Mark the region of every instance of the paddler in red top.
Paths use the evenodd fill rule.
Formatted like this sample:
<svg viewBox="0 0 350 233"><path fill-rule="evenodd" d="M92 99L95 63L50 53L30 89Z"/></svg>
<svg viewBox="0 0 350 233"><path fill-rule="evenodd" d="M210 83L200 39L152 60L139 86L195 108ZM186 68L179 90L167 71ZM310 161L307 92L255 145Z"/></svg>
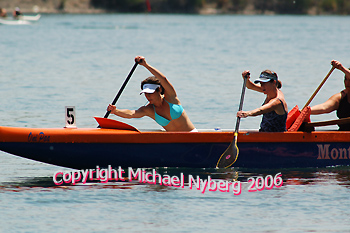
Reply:
<svg viewBox="0 0 350 233"><path fill-rule="evenodd" d="M332 96L325 102L321 104L317 105L311 107L311 114L316 115L316 114L320 114L329 113L334 111L337 110L337 117L340 119L350 117L350 69L348 69L342 65L339 61L333 60L331 62L332 66L341 71L345 74L344 81L345 89L338 93ZM350 131L350 124L343 124L339 125L339 130L342 131Z"/></svg>
<svg viewBox="0 0 350 233"><path fill-rule="evenodd" d="M147 116L153 119L167 131L177 131L198 132L187 115L180 102L173 86L163 74L155 68L151 66L146 62L145 58L141 56L137 56L134 61L143 66L154 75L142 81L140 94L144 93L149 103L145 106L143 106L136 110L121 109L117 109L116 106L110 104L107 108L108 111L120 117L127 118L139 118Z"/></svg>

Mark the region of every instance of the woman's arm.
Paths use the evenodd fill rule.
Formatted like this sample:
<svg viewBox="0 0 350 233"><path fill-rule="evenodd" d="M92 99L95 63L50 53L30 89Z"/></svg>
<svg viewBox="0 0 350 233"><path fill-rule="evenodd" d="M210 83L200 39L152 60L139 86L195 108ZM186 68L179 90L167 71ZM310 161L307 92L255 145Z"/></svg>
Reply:
<svg viewBox="0 0 350 233"><path fill-rule="evenodd" d="M111 104L107 107L107 111L111 111L111 113L123 118L140 118L145 116L149 116L147 109L147 106L143 106L136 110L122 109L117 109L115 105L111 105Z"/></svg>
<svg viewBox="0 0 350 233"><path fill-rule="evenodd" d="M340 100L341 100L341 93L337 93L331 97L325 102L321 104L317 105L311 107L311 114L314 115L320 114L329 113L333 111L338 109Z"/></svg>
<svg viewBox="0 0 350 233"><path fill-rule="evenodd" d="M343 66L339 61L333 60L331 62L332 66L340 70L349 78L350 78L350 70Z"/></svg>
<svg viewBox="0 0 350 233"><path fill-rule="evenodd" d="M135 59L136 62L143 66L151 72L161 83L164 89L164 93L166 97L170 98L172 100L177 97L177 95L175 89L172 85L168 80L164 74L163 74L158 70L147 63L144 57L140 56L137 56Z"/></svg>
<svg viewBox="0 0 350 233"><path fill-rule="evenodd" d="M280 106L284 107L283 106L280 101L276 98L275 99L264 105L256 109L249 111L241 111L237 112L237 117L244 118L248 117L249 116L256 116L267 113L273 111L274 111Z"/></svg>
<svg viewBox="0 0 350 233"><path fill-rule="evenodd" d="M243 78L247 77L246 87L249 89L260 92L264 92L263 91L260 85L254 84L250 79L250 72L251 71L247 70L243 72L242 75Z"/></svg>

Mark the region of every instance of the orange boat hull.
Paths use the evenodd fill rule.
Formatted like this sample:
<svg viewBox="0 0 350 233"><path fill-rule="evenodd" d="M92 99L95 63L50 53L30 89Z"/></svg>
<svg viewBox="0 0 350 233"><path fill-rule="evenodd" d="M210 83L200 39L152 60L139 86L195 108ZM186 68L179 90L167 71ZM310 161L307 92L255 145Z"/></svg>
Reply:
<svg viewBox="0 0 350 233"><path fill-rule="evenodd" d="M0 127L0 150L19 156L51 164L79 169L86 168L104 167L110 166L134 167L215 167L218 159L228 146L233 138L233 132L200 132L196 133L182 132L142 132L126 130L108 129L73 129L63 128L59 129L39 128ZM301 132L266 133L245 131L238 134L239 157L233 166L238 167L263 168L310 167L321 167L339 165L350 165L350 132L331 131L306 133Z"/></svg>

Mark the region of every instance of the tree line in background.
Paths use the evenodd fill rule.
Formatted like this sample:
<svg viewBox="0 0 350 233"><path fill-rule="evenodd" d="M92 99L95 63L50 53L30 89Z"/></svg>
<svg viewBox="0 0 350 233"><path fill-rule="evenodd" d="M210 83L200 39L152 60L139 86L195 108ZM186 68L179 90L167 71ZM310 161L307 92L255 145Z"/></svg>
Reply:
<svg viewBox="0 0 350 233"><path fill-rule="evenodd" d="M90 3L93 7L103 9L110 12L142 12L149 11L157 13L198 13L202 9L209 8L213 8L223 13L244 13L248 11L251 13L263 14L267 13L286 14L337 14L346 15L350 14L350 0L91 0Z"/></svg>

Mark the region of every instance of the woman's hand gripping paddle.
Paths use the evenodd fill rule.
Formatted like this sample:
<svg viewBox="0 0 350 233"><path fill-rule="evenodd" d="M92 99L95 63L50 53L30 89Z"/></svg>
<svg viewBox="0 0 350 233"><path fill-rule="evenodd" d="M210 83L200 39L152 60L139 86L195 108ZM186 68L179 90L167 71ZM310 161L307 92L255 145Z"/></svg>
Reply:
<svg viewBox="0 0 350 233"><path fill-rule="evenodd" d="M229 146L226 150L221 156L217 163L216 167L219 168L227 168L231 166L237 159L238 158L239 150L237 144L238 131L240 122L240 117L237 117L236 126L233 139ZM245 92L247 79L250 74L248 73L244 78L241 96L239 108L239 112L240 111L242 110Z"/></svg>
<svg viewBox="0 0 350 233"><path fill-rule="evenodd" d="M132 75L136 68L138 64L136 61L135 63L126 79L123 84L113 101L112 104L113 105L115 105L120 96L125 88ZM104 117L104 118L108 118L109 114L110 116L111 111L107 111ZM100 125L97 127L100 128Z"/></svg>

